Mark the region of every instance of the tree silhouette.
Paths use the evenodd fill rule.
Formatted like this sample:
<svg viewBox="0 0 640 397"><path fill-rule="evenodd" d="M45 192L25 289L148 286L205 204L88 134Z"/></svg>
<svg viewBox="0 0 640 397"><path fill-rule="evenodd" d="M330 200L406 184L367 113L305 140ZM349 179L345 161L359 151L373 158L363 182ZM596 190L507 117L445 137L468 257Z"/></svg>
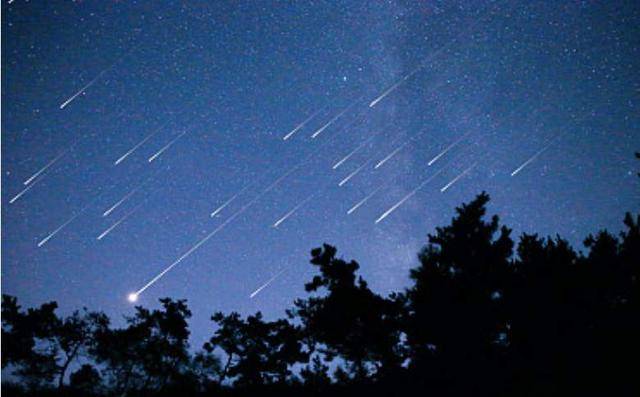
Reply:
<svg viewBox="0 0 640 397"><path fill-rule="evenodd" d="M102 392L101 391L102 380L98 371L90 364L85 364L80 367L80 369L70 375L70 380L69 385L71 389L79 392L85 395L96 395Z"/></svg>
<svg viewBox="0 0 640 397"><path fill-rule="evenodd" d="M505 310L506 292L509 279L513 243L509 236L510 230L505 227L500 227L498 217L494 216L488 223L483 220L489 196L483 193L470 203L458 208L450 226L437 228L435 235L428 235L428 244L419 254L420 266L410 272L415 285L407 290L408 314L407 335L411 353L411 366L415 372L430 374L424 380L459 384L462 377L467 387L476 388L479 383L496 382L494 371L487 371L507 342L504 337L509 325Z"/></svg>
<svg viewBox="0 0 640 397"><path fill-rule="evenodd" d="M132 392L138 393L162 390L173 382L178 382L190 366L190 355L188 351L188 339L189 333L187 320L191 315L184 300L175 301L168 298L160 299L163 309L150 311L137 306L135 315L126 319L128 326L122 329L112 329L105 327L96 333L96 343L93 353L98 363L104 366L110 385L117 394Z"/></svg>
<svg viewBox="0 0 640 397"><path fill-rule="evenodd" d="M400 331L397 326L399 307L394 300L382 298L371 291L362 277L356 281L355 273L359 267L356 261L347 262L335 257L337 250L326 243L322 248L317 248L311 251L311 264L318 267L320 274L315 276L311 282L304 285L307 292L326 293L322 296L317 294L304 300L300 299L295 301L295 308L289 311L290 317L297 319L301 322L305 333L329 360L338 355L351 364L351 373L355 379L363 379L373 374L380 374L400 366L402 359L400 343Z"/></svg>
<svg viewBox="0 0 640 397"><path fill-rule="evenodd" d="M291 365L297 362L302 362L307 359L307 355L304 351L298 334L299 330L284 320L279 320L272 322L264 321L260 312L243 320L238 313L232 313L228 316L221 313L215 313L212 319L219 326L214 335L203 348L208 351L212 351L216 348L220 348L225 353L227 360L222 373L222 379L233 379L238 387L252 387L277 383L284 383L291 374Z"/></svg>

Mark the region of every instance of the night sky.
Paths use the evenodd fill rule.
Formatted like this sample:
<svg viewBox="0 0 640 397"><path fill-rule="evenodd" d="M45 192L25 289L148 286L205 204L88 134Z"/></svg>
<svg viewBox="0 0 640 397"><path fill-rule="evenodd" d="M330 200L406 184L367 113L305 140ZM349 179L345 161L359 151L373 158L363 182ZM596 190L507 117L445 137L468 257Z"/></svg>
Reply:
<svg viewBox="0 0 640 397"><path fill-rule="evenodd" d="M524 232L564 236L577 246L587 234L603 228L620 231L624 212L640 210L639 167L633 152L640 150L640 3L633 1L516 1L234 2L16 1L2 3L2 289L29 306L56 299L64 313L83 306L108 313L117 325L134 309L127 295L138 292L137 303L154 308L159 297L186 298L192 310L193 346L197 346L214 331L208 317L215 311L250 313L260 310L269 318L282 315L313 275L308 252L324 242L336 245L343 258L359 260L362 274L376 292L385 294L409 285L408 270L417 264L416 253L436 226L448 224L455 207L484 190L493 197L489 208L519 235ZM144 288L172 264L172 269Z"/></svg>

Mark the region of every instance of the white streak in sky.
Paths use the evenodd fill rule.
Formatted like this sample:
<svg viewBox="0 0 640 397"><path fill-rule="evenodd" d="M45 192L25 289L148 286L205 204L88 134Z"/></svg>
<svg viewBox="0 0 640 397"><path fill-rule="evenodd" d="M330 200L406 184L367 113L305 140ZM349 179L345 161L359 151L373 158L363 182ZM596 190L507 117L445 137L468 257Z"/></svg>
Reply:
<svg viewBox="0 0 640 397"><path fill-rule="evenodd" d="M374 169L377 169L383 165L405 147L408 145L416 139L423 135L426 131L426 129L423 129L423 130L406 140L404 143L394 150L388 155L383 159L375 165Z"/></svg>
<svg viewBox="0 0 640 397"><path fill-rule="evenodd" d="M134 190L125 195L122 199L117 202L111 207L104 212L102 216L105 217L107 216L120 205L127 199L132 195L134 194L137 189L134 189Z"/></svg>
<svg viewBox="0 0 640 397"><path fill-rule="evenodd" d="M23 195L28 191L34 186L35 186L35 183L33 183L28 186L20 192L9 201L9 204L13 204L16 201Z"/></svg>
<svg viewBox="0 0 640 397"><path fill-rule="evenodd" d="M394 211L414 195L425 185L432 180L441 173L444 169L444 167L421 183L404 197L401 200L391 207L375 220L376 224L380 222L390 215Z"/></svg>
<svg viewBox="0 0 640 397"><path fill-rule="evenodd" d="M9 204L13 204L15 202L19 199L33 187L44 178L44 176L48 174L51 170L52 169L47 169L49 170L46 170L44 174L43 174L32 182L24 189L15 196L9 201Z"/></svg>
<svg viewBox="0 0 640 397"><path fill-rule="evenodd" d="M283 137L283 141L284 139L285 141L295 134L298 131L302 128L317 115L326 107L324 107L319 110L315 112L310 116L302 122L299 124L291 131Z"/></svg>
<svg viewBox="0 0 640 397"><path fill-rule="evenodd" d="M59 108L62 110L80 95L83 93L100 79L104 74L110 70L123 59L131 53L134 49L138 47L138 45L134 45L125 53L106 68L102 70L99 74L83 87L72 96L62 103Z"/></svg>
<svg viewBox="0 0 640 397"><path fill-rule="evenodd" d="M440 192L444 192L461 178L469 172L475 167L477 163L474 163L457 176L443 187L440 190Z"/></svg>
<svg viewBox="0 0 640 397"><path fill-rule="evenodd" d="M40 241L37 245L39 247L43 246L46 243L59 232L65 227L78 217L84 210L84 209L74 215L61 225L52 232L46 237Z"/></svg>
<svg viewBox="0 0 640 397"><path fill-rule="evenodd" d="M368 143L376 136L374 135L369 138L354 149L344 157L335 164L333 165L332 169L336 169L345 162L351 157Z"/></svg>
<svg viewBox="0 0 640 397"><path fill-rule="evenodd" d="M210 214L210 217L214 217L220 212L228 205L234 200L235 200L237 196L241 194L243 191L247 189L249 185L247 185L220 206Z"/></svg>
<svg viewBox="0 0 640 397"><path fill-rule="evenodd" d="M331 119L324 125L320 128L313 134L312 133L311 138L315 138L331 125L339 118L349 110L358 102L360 98L359 98L349 105L343 110Z"/></svg>
<svg viewBox="0 0 640 397"><path fill-rule="evenodd" d="M272 277L266 282L253 292L250 294L249 298L251 299L253 298L265 288L268 286L278 277L286 270L282 269L281 271L276 274Z"/></svg>
<svg viewBox="0 0 640 397"><path fill-rule="evenodd" d="M394 150L388 155L374 166L374 169L377 169L383 165L403 148L407 143L404 144Z"/></svg>
<svg viewBox="0 0 640 397"><path fill-rule="evenodd" d="M54 164L67 153L67 150L64 151L58 155L52 160L26 180L22 184L27 185L29 184L36 178Z"/></svg>
<svg viewBox="0 0 640 397"><path fill-rule="evenodd" d="M543 153L543 152L547 150L548 147L545 147L537 152L531 157L523 163L511 173L512 177L516 175Z"/></svg>
<svg viewBox="0 0 640 397"><path fill-rule="evenodd" d="M103 238L108 234L120 224L126 220L131 215L138 210L141 205L141 203L134 208L123 216L121 219L116 222L97 237L97 240L101 240Z"/></svg>
<svg viewBox="0 0 640 397"><path fill-rule="evenodd" d="M425 62L420 63L414 70L407 74L394 84L386 90L369 104L369 107L372 108L383 99L388 95L394 91L399 87L407 80L419 71L425 66Z"/></svg>
<svg viewBox="0 0 640 397"><path fill-rule="evenodd" d="M186 130L173 139L157 152L148 159L149 163L153 161L165 151L169 148L178 140L188 132L188 130Z"/></svg>
<svg viewBox="0 0 640 397"><path fill-rule="evenodd" d="M469 131L462 136L456 140L437 155L434 158L428 162L428 166L430 166L436 162L436 161L453 148L457 145L466 137L472 132L470 131Z"/></svg>
<svg viewBox="0 0 640 397"><path fill-rule="evenodd" d="M346 177L342 180L339 182L338 186L340 186L340 187L347 183L347 182L361 171L366 165L370 163L372 159L370 159L368 160L356 169Z"/></svg>
<svg viewBox="0 0 640 397"><path fill-rule="evenodd" d="M278 220L271 227L276 228L283 222L292 215L307 202L316 194L312 194L293 208L282 217Z"/></svg>
<svg viewBox="0 0 640 397"><path fill-rule="evenodd" d="M72 96L65 101L60 105L59 109L63 109L80 95L86 90L91 87L94 83L98 81L101 76L110 68L109 68L102 71L93 79L87 84L78 91Z"/></svg>
<svg viewBox="0 0 640 397"><path fill-rule="evenodd" d="M381 190L384 185L382 185L376 189L371 193L365 197L348 210L347 213L349 215L353 213L355 211L361 206L365 203L379 191Z"/></svg>
<svg viewBox="0 0 640 397"><path fill-rule="evenodd" d="M146 137L139 142L114 162L114 165L117 165L123 161L131 154L146 142L154 136L164 128L168 123L168 122L162 125Z"/></svg>

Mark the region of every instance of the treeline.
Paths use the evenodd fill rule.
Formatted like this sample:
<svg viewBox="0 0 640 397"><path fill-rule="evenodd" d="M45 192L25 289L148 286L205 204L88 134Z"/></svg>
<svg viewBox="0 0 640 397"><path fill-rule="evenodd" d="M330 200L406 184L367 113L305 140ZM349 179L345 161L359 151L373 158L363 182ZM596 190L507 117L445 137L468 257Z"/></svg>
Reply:
<svg viewBox="0 0 640 397"><path fill-rule="evenodd" d="M296 300L284 319L268 321L259 313L244 318L237 313L214 313L211 339L198 350L189 348L188 320L191 314L184 300L161 299L161 308L152 311L139 306L123 328L113 328L105 314L83 310L61 319L56 313L56 302L23 310L15 297L2 296L2 365L5 378L2 391L8 395L157 396L250 395L408 395L459 396L640 395L640 217L626 214L624 231L617 236L604 231L585 238L585 252L576 252L566 240L525 234L515 243L508 228L500 225L498 217L485 218L488 196L484 194L458 209L449 226L437 228L419 254L419 265L410 272L411 284L406 290L385 297L373 292L358 274L359 263L340 259L335 248L326 244L311 251L311 263L318 272L305 287L308 296Z"/></svg>

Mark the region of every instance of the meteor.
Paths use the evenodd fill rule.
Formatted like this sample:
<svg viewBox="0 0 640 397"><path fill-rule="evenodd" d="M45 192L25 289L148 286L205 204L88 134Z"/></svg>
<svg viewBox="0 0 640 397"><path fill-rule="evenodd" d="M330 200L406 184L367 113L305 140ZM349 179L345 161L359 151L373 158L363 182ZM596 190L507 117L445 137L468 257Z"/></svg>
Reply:
<svg viewBox="0 0 640 397"><path fill-rule="evenodd" d="M153 174L148 177L137 186L119 200L102 214L103 217L106 217L124 202L136 193L159 173L161 169L157 169Z"/></svg>
<svg viewBox="0 0 640 397"><path fill-rule="evenodd" d="M102 76L110 67L109 68L102 71L87 84L61 104L59 107L60 110L62 110L80 95L83 93L95 83L99 80Z"/></svg>
<svg viewBox="0 0 640 397"><path fill-rule="evenodd" d="M348 210L347 213L349 215L353 213L355 211L361 206L365 203L379 191L381 190L384 185L385 184L383 184L361 200Z"/></svg>
<svg viewBox="0 0 640 397"><path fill-rule="evenodd" d="M43 178L40 178L36 180L36 182L29 185L24 189L21 191L9 201L9 204L13 204L16 201L23 195L27 192L34 186L35 186L38 181L42 179Z"/></svg>
<svg viewBox="0 0 640 397"><path fill-rule="evenodd" d="M367 144L376 136L379 134L374 134L354 149L344 157L336 163L333 165L332 169L336 169L350 158Z"/></svg>
<svg viewBox="0 0 640 397"><path fill-rule="evenodd" d="M313 134L312 133L311 138L315 138L331 125L339 118L343 115L355 105L360 99L360 97L357 99L349 105L343 110L331 119L324 125Z"/></svg>
<svg viewBox="0 0 640 397"><path fill-rule="evenodd" d="M394 150L388 155L374 166L374 169L377 169L383 165L403 148L407 143L404 144Z"/></svg>
<svg viewBox="0 0 640 397"><path fill-rule="evenodd" d="M253 298L265 288L268 286L278 277L286 270L282 268L282 270L272 277L266 282L253 292L250 294L249 298L251 299Z"/></svg>
<svg viewBox="0 0 640 397"><path fill-rule="evenodd" d="M473 131L469 131L460 137L442 151L432 159L429 161L427 165L430 166L434 164L435 162L449 151L456 146Z"/></svg>
<svg viewBox="0 0 640 397"><path fill-rule="evenodd" d="M61 104L59 108L62 110L79 96L83 93L100 79L103 75L109 71L124 58L129 55L132 51L138 47L138 45L134 45L125 53L120 57L116 59L113 63L99 73L88 83L73 95Z"/></svg>
<svg viewBox="0 0 640 397"><path fill-rule="evenodd" d="M215 217L220 212L229 204L239 195L249 187L249 185L247 185L235 194L229 199L220 206L214 211L210 214L210 217Z"/></svg>
<svg viewBox="0 0 640 397"><path fill-rule="evenodd" d="M52 160L26 180L23 183L25 186L29 184L41 174L54 164L68 152L68 150L65 150L59 154Z"/></svg>
<svg viewBox="0 0 640 397"><path fill-rule="evenodd" d="M114 162L114 166L119 164L123 161L131 154L150 139L163 129L169 122L167 121L155 130L150 134L144 138L130 149Z"/></svg>
<svg viewBox="0 0 640 397"><path fill-rule="evenodd" d="M125 220L139 209L142 204L143 203L140 203L130 211L124 215L121 219L116 222L97 237L97 240L101 240L103 238L108 234L120 224L125 221Z"/></svg>
<svg viewBox="0 0 640 397"><path fill-rule="evenodd" d="M71 216L71 217L52 232L38 243L37 246L41 247L45 244L58 233L62 230L88 209L91 205L111 189L106 190L101 192L92 199L85 205L75 214Z"/></svg>
<svg viewBox="0 0 640 397"><path fill-rule="evenodd" d="M274 228L276 228L283 222L292 215L308 201L316 194L314 193L301 202L288 212L282 217L278 220L271 226Z"/></svg>
<svg viewBox="0 0 640 397"><path fill-rule="evenodd" d="M107 216L126 200L138 191L140 187L146 183L146 180L145 182L139 186L135 188L127 194L121 199L117 202L111 207L104 212L102 216L105 217Z"/></svg>
<svg viewBox="0 0 640 397"><path fill-rule="evenodd" d="M59 232L63 229L74 220L83 212L84 212L84 209L75 214L65 222L44 238L37 244L37 247L41 247L45 244Z"/></svg>
<svg viewBox="0 0 640 397"><path fill-rule="evenodd" d="M439 190L441 191L439 192L444 192L461 178L469 172L475 167L477 163L473 163L471 166L466 169L452 180Z"/></svg>
<svg viewBox="0 0 640 397"><path fill-rule="evenodd" d="M379 96L377 98L370 102L369 107L370 108L372 108L383 99L388 95L394 91L399 87L409 78L419 70L423 67L419 65L419 67L399 80L399 81L394 84L386 90Z"/></svg>
<svg viewBox="0 0 640 397"><path fill-rule="evenodd" d="M532 156L523 163L516 169L511 173L512 177L516 175L536 159L553 145L555 141L559 139L565 133L561 133L555 137L548 141L548 142L543 148L539 150Z"/></svg>
<svg viewBox="0 0 640 397"><path fill-rule="evenodd" d="M372 157L370 159L366 161L346 177L342 180L339 182L338 186L342 186L361 171L364 167L372 161Z"/></svg>
<svg viewBox="0 0 640 397"><path fill-rule="evenodd" d="M391 207L375 220L375 224L377 224L383 220L399 207L405 202L413 196L423 187L441 173L444 169L444 167L438 171L434 174L422 182L405 196L401 200Z"/></svg>
<svg viewBox="0 0 640 397"><path fill-rule="evenodd" d="M299 124L291 131L283 137L283 140L287 140L302 128L324 109L327 107L325 106L319 110L315 112L310 116L302 122Z"/></svg>
<svg viewBox="0 0 640 397"><path fill-rule="evenodd" d="M511 173L512 177L516 175L543 153L545 151L548 149L548 146L541 149L523 163Z"/></svg>
<svg viewBox="0 0 640 397"><path fill-rule="evenodd" d="M383 165L405 147L424 134L427 130L428 129L424 129L419 132L413 136L409 138L402 144L374 166L374 169L377 169ZM396 141L398 140L394 140L394 142Z"/></svg>
<svg viewBox="0 0 640 397"><path fill-rule="evenodd" d="M174 138L157 152L148 159L149 164L153 161L165 151L169 148L178 140L188 132L188 130L186 130Z"/></svg>

